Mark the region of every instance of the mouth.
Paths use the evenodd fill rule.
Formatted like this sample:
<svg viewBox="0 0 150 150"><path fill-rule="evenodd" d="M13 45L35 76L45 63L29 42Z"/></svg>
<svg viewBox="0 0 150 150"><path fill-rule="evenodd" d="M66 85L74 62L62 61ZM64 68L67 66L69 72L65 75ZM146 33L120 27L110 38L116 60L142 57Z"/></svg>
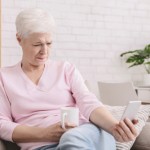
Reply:
<svg viewBox="0 0 150 150"><path fill-rule="evenodd" d="M47 60L47 57L37 57L38 62L39 61L43 61Z"/></svg>

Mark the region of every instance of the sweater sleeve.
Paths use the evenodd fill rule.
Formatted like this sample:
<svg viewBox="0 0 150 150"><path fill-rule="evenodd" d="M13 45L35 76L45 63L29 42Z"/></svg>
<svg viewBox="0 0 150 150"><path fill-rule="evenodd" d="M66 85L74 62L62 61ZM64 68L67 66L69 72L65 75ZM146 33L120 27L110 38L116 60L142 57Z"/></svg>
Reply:
<svg viewBox="0 0 150 150"><path fill-rule="evenodd" d="M79 108L81 113L83 114L85 118L89 120L90 115L93 110L99 107L104 106L101 101L97 99L97 98L94 94L90 92L86 86L84 81L80 73L76 68L75 66L68 63L66 66L66 77L72 93L77 105L78 105Z"/></svg>
<svg viewBox="0 0 150 150"><path fill-rule="evenodd" d="M11 114L11 106L9 101L6 95L1 79L0 81L0 138L5 140L12 141L12 134L14 129L18 124L13 122L12 119L13 121Z"/></svg>

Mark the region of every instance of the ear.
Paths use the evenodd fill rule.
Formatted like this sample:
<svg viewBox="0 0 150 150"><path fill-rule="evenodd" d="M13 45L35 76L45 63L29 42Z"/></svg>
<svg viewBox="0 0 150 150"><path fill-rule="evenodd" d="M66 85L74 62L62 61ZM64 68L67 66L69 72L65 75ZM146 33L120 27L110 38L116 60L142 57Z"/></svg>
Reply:
<svg viewBox="0 0 150 150"><path fill-rule="evenodd" d="M21 44L22 39L21 38L18 34L17 32L16 37L17 40L19 44L20 46Z"/></svg>

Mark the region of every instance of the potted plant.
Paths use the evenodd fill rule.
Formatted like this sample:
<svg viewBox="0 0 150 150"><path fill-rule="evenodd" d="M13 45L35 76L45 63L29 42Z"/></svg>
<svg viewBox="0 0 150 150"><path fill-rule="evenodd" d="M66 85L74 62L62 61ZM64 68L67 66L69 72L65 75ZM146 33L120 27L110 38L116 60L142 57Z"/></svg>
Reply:
<svg viewBox="0 0 150 150"><path fill-rule="evenodd" d="M150 44L147 45L143 48L145 49L141 49L129 51L125 52L120 55L121 57L126 56L126 63L127 63L131 64L129 66L129 68L140 65L143 65L147 73L147 75L144 75L144 84L150 84Z"/></svg>

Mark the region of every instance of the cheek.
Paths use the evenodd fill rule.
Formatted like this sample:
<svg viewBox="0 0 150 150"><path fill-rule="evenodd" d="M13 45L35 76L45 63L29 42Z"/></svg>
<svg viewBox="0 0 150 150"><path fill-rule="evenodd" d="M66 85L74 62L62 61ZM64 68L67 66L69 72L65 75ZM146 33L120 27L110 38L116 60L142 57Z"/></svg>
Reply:
<svg viewBox="0 0 150 150"><path fill-rule="evenodd" d="M28 57L32 57L36 55L37 53L38 55L39 49L31 47L30 48L23 50L24 55Z"/></svg>

